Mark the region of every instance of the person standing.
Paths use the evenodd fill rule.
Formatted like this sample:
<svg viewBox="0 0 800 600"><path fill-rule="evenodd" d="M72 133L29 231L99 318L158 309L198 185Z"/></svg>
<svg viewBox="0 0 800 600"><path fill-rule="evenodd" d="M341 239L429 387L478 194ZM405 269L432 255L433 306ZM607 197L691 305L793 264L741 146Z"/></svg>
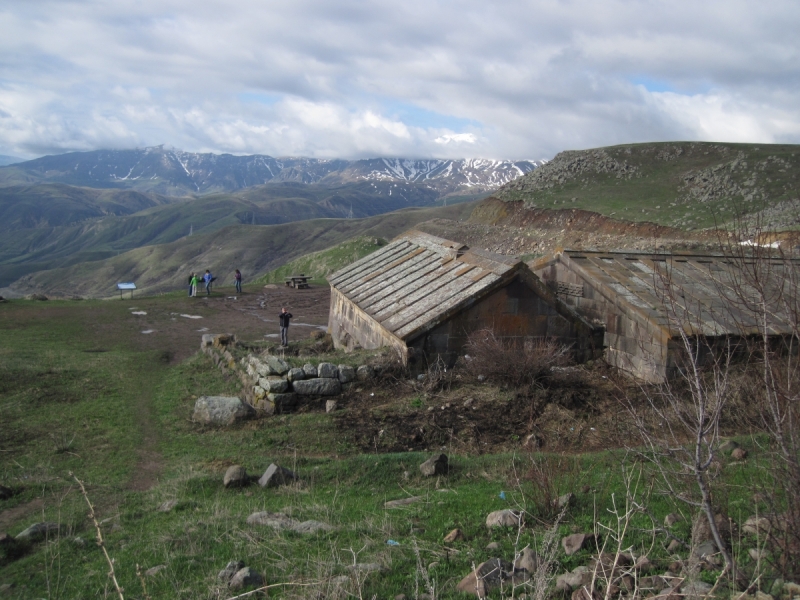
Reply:
<svg viewBox="0 0 800 600"><path fill-rule="evenodd" d="M193 296L192 290L193 286L193 281L195 278L195 273L191 272L189 277L188 280L188 296L191 297Z"/></svg>
<svg viewBox="0 0 800 600"><path fill-rule="evenodd" d="M285 307L281 309L279 317L281 340L281 345L284 347L288 347L288 331L290 320L294 315L290 314Z"/></svg>
<svg viewBox="0 0 800 600"><path fill-rule="evenodd" d="M237 292L237 293L241 294L242 293L241 286L242 281L242 277L241 273L239 269L235 269L235 288Z"/></svg>
<svg viewBox="0 0 800 600"><path fill-rule="evenodd" d="M203 279L205 283L205 287L208 295L210 296L211 292L211 286L213 279L211 272L207 269L203 278Z"/></svg>
<svg viewBox="0 0 800 600"><path fill-rule="evenodd" d="M195 273L192 273L192 276L190 282L191 293L191 297L196 297L197 293L197 287L199 279Z"/></svg>

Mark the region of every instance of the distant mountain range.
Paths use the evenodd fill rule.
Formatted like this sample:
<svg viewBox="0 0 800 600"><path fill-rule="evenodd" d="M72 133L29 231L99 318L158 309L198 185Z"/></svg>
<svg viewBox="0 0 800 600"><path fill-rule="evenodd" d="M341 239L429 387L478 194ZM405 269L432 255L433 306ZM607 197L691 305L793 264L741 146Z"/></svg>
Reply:
<svg viewBox="0 0 800 600"><path fill-rule="evenodd" d="M418 160L395 158L379 158L359 160L328 160L297 157L274 158L264 155L241 156L191 153L160 146L142 149L77 152L48 156L0 168L0 186L45 183L61 183L83 187L129 189L169 196L196 195L217 192L230 192L258 185L288 182L333 187L356 183L414 183L433 191L437 197L452 195L471 195L491 191L532 171L542 163L526 160L521 161L474 159L447 160L435 159Z"/></svg>

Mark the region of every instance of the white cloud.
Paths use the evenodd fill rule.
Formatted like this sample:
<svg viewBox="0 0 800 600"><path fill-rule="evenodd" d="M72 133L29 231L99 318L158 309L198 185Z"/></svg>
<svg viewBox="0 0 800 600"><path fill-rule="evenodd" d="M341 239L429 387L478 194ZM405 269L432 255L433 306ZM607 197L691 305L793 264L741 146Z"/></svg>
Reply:
<svg viewBox="0 0 800 600"><path fill-rule="evenodd" d="M485 2L481 0L380 2L304 0L257 1L187 0L7 0L0 7L0 154L29 155L94 147L167 144L192 151L283 154L348 157L386 155L427 156L468 153L489 157L551 156L560 150L629 142L674 139L800 142L800 112L796 100L800 87L800 4L792 0L765 3L748 0L660 3L646 0ZM418 114L394 112L393 105L416 107ZM271 98L270 102L245 101L248 94Z"/></svg>

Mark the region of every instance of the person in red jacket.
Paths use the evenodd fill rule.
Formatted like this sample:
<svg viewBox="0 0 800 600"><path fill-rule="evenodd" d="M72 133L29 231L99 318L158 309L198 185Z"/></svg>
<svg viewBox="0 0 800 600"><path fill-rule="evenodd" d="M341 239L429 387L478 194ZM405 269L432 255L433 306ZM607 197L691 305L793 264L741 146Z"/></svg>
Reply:
<svg viewBox="0 0 800 600"><path fill-rule="evenodd" d="M288 347L288 331L290 320L294 315L290 314L285 307L281 309L279 317L281 340L281 345L284 347Z"/></svg>

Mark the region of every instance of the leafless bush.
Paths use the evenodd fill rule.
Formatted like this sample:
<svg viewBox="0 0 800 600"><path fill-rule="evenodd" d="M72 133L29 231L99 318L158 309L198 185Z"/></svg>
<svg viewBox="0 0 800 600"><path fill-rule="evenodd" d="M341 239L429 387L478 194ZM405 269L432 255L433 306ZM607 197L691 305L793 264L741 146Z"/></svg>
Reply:
<svg viewBox="0 0 800 600"><path fill-rule="evenodd" d="M563 367L571 362L570 348L551 339L514 337L510 338L498 337L492 329L486 328L472 333L469 337L465 349L470 359L468 364L475 373L485 376L488 380L517 387L531 386L551 376L553 367Z"/></svg>
<svg viewBox="0 0 800 600"><path fill-rule="evenodd" d="M525 486L528 505L528 511L531 515L548 522L559 514L563 507L559 505L559 498L577 487L579 474L576 459L565 456L537 454L531 454L530 465L527 471L522 477L523 481L530 483L530 487Z"/></svg>

